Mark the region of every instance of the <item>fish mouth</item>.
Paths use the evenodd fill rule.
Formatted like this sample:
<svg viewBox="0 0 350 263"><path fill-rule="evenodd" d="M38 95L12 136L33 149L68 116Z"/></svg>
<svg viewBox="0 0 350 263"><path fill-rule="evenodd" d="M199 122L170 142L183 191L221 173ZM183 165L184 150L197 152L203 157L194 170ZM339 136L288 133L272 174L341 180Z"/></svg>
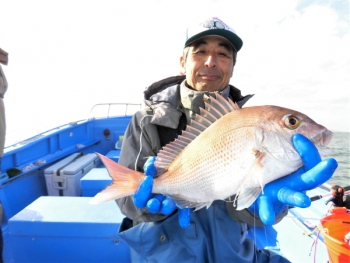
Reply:
<svg viewBox="0 0 350 263"><path fill-rule="evenodd" d="M329 156L332 154L332 149L331 149L327 147L330 142L332 138L333 134L332 132L326 129L324 130L318 134L313 138L311 140L317 148L322 158Z"/></svg>
<svg viewBox="0 0 350 263"><path fill-rule="evenodd" d="M331 140L333 136L333 133L330 131L326 129L324 130L311 139L312 142L317 146L321 148L327 148L327 147Z"/></svg>

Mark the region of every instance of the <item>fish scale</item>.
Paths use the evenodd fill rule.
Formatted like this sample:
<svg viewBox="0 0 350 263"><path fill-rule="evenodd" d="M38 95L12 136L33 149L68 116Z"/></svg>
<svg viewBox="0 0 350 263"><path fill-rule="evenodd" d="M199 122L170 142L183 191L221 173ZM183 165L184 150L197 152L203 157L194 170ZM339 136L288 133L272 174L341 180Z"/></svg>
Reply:
<svg viewBox="0 0 350 263"><path fill-rule="evenodd" d="M194 202L201 202L209 197L214 200L219 199L225 199L233 194L233 189L237 189L237 185L241 182L243 178L238 178L235 173L246 175L243 173L250 167L241 164L249 160L254 160L255 158L252 152L246 147L253 144L254 139L253 132L255 127L250 127L256 124L255 116L253 119L246 118L238 122L231 121L231 119L240 119L238 111L233 114L224 116L203 132L197 141L195 140L189 145L185 152L179 154L166 173L162 176L164 179L155 180L153 192L161 193L165 195L174 196L174 192L177 198L185 199ZM173 185L173 188L164 189L162 185ZM248 154L243 155L244 151ZM182 163L183 159L187 162ZM231 160L239 160L234 162Z"/></svg>
<svg viewBox="0 0 350 263"><path fill-rule="evenodd" d="M326 147L332 136L332 132L315 122L306 115L296 111L276 106L258 106L241 109L229 99L227 100L217 93L215 98L211 96L205 106L182 134L174 141L165 146L158 154L154 164L157 171L157 176L154 180L152 192L172 197L179 208L196 208L209 207L214 200L222 200L237 194L237 210L243 209L250 206L257 198L265 184L289 174L302 166L301 158L294 148L292 142L292 136L299 132L308 138L321 150ZM145 175L122 166L102 155L99 155L114 180L112 184L94 197L90 203L97 203L120 198L134 194Z"/></svg>

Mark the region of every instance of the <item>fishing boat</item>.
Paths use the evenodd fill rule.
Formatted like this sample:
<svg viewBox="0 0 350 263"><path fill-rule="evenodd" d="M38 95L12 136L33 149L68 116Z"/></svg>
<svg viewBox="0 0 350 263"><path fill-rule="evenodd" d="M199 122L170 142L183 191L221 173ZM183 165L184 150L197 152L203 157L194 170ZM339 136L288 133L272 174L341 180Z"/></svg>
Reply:
<svg viewBox="0 0 350 263"><path fill-rule="evenodd" d="M88 119L68 123L7 147L1 161L0 200L2 207L2 260L7 263L40 262L138 262L136 253L118 236L118 227L124 217L115 202L111 201L97 205L88 204L92 197L111 183L111 179L95 153L100 153L118 162L124 132L132 116L127 110L132 106L138 108L142 105L96 104ZM248 236L254 240L258 247L267 248L286 257L293 262L337 262L342 256L349 257L350 247L341 239L350 229L350 215L346 209L341 213L341 219L331 217L328 221L326 216L334 216L330 212L331 204L325 205L324 197L330 197L331 185L325 184L307 193L314 200L308 209L290 208L288 215L279 223L273 226L258 227L250 226ZM342 228L340 232L338 225L331 227L337 229L337 241L326 222L341 222ZM114 106L123 107L123 113L111 114L111 110ZM97 108L107 110L100 117L93 114ZM330 256L338 253L335 259Z"/></svg>

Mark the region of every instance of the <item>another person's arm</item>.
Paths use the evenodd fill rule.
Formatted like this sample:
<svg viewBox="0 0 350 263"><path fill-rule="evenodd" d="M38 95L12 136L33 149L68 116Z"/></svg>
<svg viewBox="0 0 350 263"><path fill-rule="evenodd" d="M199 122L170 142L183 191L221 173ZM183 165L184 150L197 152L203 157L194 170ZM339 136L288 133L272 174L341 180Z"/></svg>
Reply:
<svg viewBox="0 0 350 263"><path fill-rule="evenodd" d="M3 154L3 151L5 143L6 126L5 117L5 109L3 99L8 87L7 81L4 73L0 65L0 158ZM0 48L0 52L1 54L1 50ZM0 168L1 170L1 165ZM0 161L1 163L1 159Z"/></svg>

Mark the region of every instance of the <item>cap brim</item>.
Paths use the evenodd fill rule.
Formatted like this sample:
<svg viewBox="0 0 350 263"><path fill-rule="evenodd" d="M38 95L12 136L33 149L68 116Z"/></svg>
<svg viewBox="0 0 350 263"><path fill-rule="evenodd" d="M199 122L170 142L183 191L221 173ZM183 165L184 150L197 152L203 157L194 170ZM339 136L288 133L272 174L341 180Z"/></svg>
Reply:
<svg viewBox="0 0 350 263"><path fill-rule="evenodd" d="M233 45L237 52L240 50L243 44L243 41L237 35L230 31L222 29L210 29L212 30L207 30L195 35L188 39L185 43L185 47L189 46L192 43L198 39L202 37L207 36L213 35L220 36L226 39Z"/></svg>

